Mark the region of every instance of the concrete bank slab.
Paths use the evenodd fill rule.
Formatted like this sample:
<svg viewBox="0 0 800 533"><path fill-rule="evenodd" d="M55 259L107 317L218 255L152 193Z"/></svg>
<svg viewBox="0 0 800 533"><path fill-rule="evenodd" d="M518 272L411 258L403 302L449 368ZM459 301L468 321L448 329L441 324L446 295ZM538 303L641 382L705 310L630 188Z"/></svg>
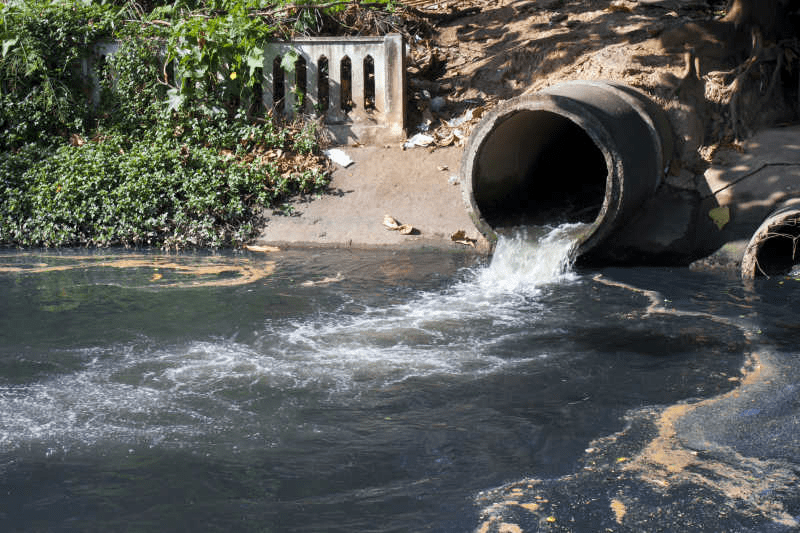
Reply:
<svg viewBox="0 0 800 533"><path fill-rule="evenodd" d="M726 149L715 155L713 164L705 173L704 177L709 189L721 207L729 207L731 211L728 230L733 238L749 238L765 218L781 203L793 198L800 198L800 126L762 130L743 143L740 150Z"/></svg>
<svg viewBox="0 0 800 533"><path fill-rule="evenodd" d="M749 241L764 220L777 208L785 203L800 202L800 125L762 130L744 142L737 148L723 148L715 154L712 165L706 170L700 181L700 193L714 202L709 206L724 217L718 220L720 227L711 238L722 245L714 253L693 265L700 269L709 266L723 266L738 270ZM715 215L710 211L703 216Z"/></svg>
<svg viewBox="0 0 800 533"><path fill-rule="evenodd" d="M455 147L441 148L431 151L425 148L415 148L405 151L399 146L381 147L341 147L354 162L346 168L336 165L328 194L295 203L291 214L270 211L265 214L268 223L255 244L288 247L348 247L359 248L390 247L406 249L419 248L434 248L483 253L489 253L489 244L474 226L463 203L458 173L463 150ZM385 214L391 216L401 224L410 224L416 229L412 235L402 235L397 231L390 231L383 224ZM454 243L450 235L463 230L475 243L475 247Z"/></svg>

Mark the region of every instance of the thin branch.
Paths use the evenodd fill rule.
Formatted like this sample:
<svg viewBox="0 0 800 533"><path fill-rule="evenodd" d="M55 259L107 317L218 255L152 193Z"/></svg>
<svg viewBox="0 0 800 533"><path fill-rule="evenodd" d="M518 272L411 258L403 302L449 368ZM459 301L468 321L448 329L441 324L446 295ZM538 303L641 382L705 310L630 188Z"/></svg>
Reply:
<svg viewBox="0 0 800 533"><path fill-rule="evenodd" d="M385 2L359 2L352 0L339 0L323 4L290 4L275 8L266 10L255 10L251 12L251 16L275 15L296 9L297 10L308 10L306 9L322 10L345 5L354 5L360 7L386 6Z"/></svg>
<svg viewBox="0 0 800 533"><path fill-rule="evenodd" d="M170 22L162 20L154 20L150 21L142 20L134 20L128 19L123 22L130 23L136 23L146 25L155 25L160 26L171 27L172 25Z"/></svg>
<svg viewBox="0 0 800 533"><path fill-rule="evenodd" d="M774 163L764 163L759 167L739 177L733 181L705 196L704 199L712 197L725 190L756 174L767 167L776 166L800 166L800 163L780 162L776 162Z"/></svg>

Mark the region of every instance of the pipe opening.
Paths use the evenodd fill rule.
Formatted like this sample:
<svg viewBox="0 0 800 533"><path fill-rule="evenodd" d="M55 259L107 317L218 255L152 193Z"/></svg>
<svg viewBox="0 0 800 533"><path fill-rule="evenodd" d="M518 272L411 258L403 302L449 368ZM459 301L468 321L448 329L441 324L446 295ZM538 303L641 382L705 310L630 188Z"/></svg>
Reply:
<svg viewBox="0 0 800 533"><path fill-rule="evenodd" d="M785 219L782 224L771 227L763 240L758 246L756 254L756 276L776 276L789 273L796 265L800 264L800 216Z"/></svg>
<svg viewBox="0 0 800 533"><path fill-rule="evenodd" d="M473 186L476 204L488 224L496 229L521 225L554 225L567 222L591 223L600 215L604 201L609 170L604 153L583 128L565 116L550 111L538 110L520 110L496 125L477 154L477 172L474 176Z"/></svg>

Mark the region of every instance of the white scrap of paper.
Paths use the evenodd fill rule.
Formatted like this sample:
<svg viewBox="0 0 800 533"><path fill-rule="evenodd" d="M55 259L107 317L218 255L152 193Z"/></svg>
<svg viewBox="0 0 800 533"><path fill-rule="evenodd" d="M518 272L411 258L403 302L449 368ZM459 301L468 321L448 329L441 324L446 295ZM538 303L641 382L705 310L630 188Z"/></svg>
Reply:
<svg viewBox="0 0 800 533"><path fill-rule="evenodd" d="M346 168L355 162L342 150L333 148L335 149L328 149L323 152L330 160L339 165Z"/></svg>

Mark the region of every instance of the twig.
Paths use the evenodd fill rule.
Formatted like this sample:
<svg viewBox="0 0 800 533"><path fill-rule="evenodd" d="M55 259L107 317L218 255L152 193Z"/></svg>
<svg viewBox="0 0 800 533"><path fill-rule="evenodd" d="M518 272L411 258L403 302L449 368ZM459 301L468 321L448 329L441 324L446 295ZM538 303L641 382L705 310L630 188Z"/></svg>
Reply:
<svg viewBox="0 0 800 533"><path fill-rule="evenodd" d="M300 10L312 9L317 10L322 10L345 5L354 5L361 7L386 6L381 2L360 2L353 0L339 0L323 4L290 4L276 8L264 10L255 10L251 11L251 16L274 15L295 9Z"/></svg>
<svg viewBox="0 0 800 533"><path fill-rule="evenodd" d="M448 13L427 12L411 6L406 6L407 10L411 13L419 17L431 19L439 23L447 23L460 18L477 14L481 12L481 8L477 6L470 7L465 9L452 11Z"/></svg>
<svg viewBox="0 0 800 533"><path fill-rule="evenodd" d="M154 20L150 21L142 20L131 20L129 19L124 21L127 23L137 23L147 25L156 25L168 27L171 27L172 25L170 22L162 20Z"/></svg>
<svg viewBox="0 0 800 533"><path fill-rule="evenodd" d="M776 166L800 166L800 163L780 162L776 162L774 163L764 163L759 167L739 177L733 181L705 196L704 199L712 197L725 190L756 174L767 167Z"/></svg>

